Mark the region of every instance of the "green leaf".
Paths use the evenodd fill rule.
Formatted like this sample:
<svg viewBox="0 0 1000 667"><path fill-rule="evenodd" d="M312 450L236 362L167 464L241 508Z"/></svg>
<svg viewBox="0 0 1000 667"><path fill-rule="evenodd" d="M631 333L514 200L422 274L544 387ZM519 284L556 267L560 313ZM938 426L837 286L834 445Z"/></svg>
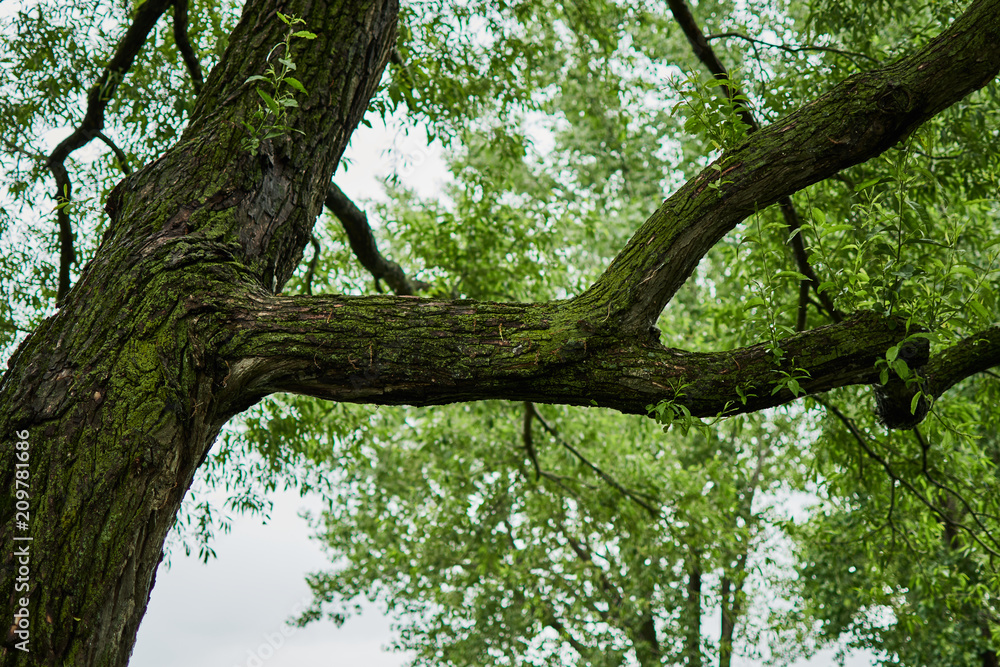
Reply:
<svg viewBox="0 0 1000 667"><path fill-rule="evenodd" d="M817 286L817 291L822 293L826 291L835 289L837 285L833 282L828 281L820 283L818 287Z"/></svg>
<svg viewBox="0 0 1000 667"><path fill-rule="evenodd" d="M979 277L975 271L970 267L966 265L959 264L952 267L947 275L959 275L967 277L973 280L978 280Z"/></svg>
<svg viewBox="0 0 1000 667"><path fill-rule="evenodd" d="M281 109L277 102L267 93L261 89L257 89L257 93L263 100L272 114L276 116L280 114Z"/></svg>
<svg viewBox="0 0 1000 667"><path fill-rule="evenodd" d="M298 80L292 77L286 77L282 80L291 87L300 92L304 94L308 94L306 90L302 83Z"/></svg>
<svg viewBox="0 0 1000 667"><path fill-rule="evenodd" d="M968 307L974 311L982 320L991 320L992 318L990 313L977 299L972 299L967 302Z"/></svg>
<svg viewBox="0 0 1000 667"><path fill-rule="evenodd" d="M852 230L854 229L854 225L845 224L836 224L829 227L824 227L822 233L820 234L820 238L824 238L829 235L840 232Z"/></svg>
<svg viewBox="0 0 1000 667"><path fill-rule="evenodd" d="M854 187L855 192L860 192L869 188L879 183L883 180L882 177L874 177L866 180L858 184Z"/></svg>
<svg viewBox="0 0 1000 667"><path fill-rule="evenodd" d="M299 31L295 32L290 36L297 38L301 38L311 40L316 38L318 36L314 33L306 30Z"/></svg>
<svg viewBox="0 0 1000 667"><path fill-rule="evenodd" d="M789 278L801 281L805 280L809 280L809 278L803 274L796 271L786 270L781 270L783 271L778 271L775 275L776 278Z"/></svg>

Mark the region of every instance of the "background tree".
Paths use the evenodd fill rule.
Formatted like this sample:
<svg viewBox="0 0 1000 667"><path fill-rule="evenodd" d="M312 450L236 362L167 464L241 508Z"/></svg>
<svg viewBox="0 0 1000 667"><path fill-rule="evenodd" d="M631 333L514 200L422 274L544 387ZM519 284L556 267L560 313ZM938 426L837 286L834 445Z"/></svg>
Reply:
<svg viewBox="0 0 1000 667"><path fill-rule="evenodd" d="M698 7L704 31L686 5L410 4L397 20L395 3L247 3L238 22L223 8L148 0L136 8L83 2L19 13L9 26L5 110L5 244L24 261L5 263L9 360L0 391L0 428L10 445L0 471L12 492L3 503L3 543L31 536L31 587L21 614L12 555L2 577L18 622L29 619L33 661L44 664L125 664L169 527L195 474L226 421L270 394L285 392L356 403L432 405L486 399L518 402L375 415L343 407L322 414L313 401L286 399L261 408L241 444L234 435L206 470L237 486L255 464L324 488L333 502L324 528L335 555L352 558L346 570L317 578L318 608L366 592L422 614L402 636L427 661L638 662L729 660L756 545L781 528L773 494L808 487L827 503L807 527L785 526L802 555L801 605L778 624L819 618L830 635L885 620L867 642L918 665L930 649L899 650L918 609L948 604L951 622L930 638L962 637L955 659L996 662L996 453L972 432L992 433L994 415L962 381L999 363L995 314L996 156L989 146L1000 46L996 1L969 6L769 5L745 16L726 3ZM398 107L449 144L455 184L447 201L427 203L397 184L389 208L392 263L378 250L364 216L329 180L365 108L386 112ZM356 295L361 282L343 262L348 245L364 267L402 296L423 289L425 298ZM858 530L847 577L823 545L830 525ZM687 435L652 436L651 425L557 406L592 405L648 416ZM883 423L916 431L885 435L858 400L875 383ZM324 203L340 218L347 245L314 223ZM38 151L43 134L59 124L73 129L50 151ZM793 403L764 422L715 421ZM718 607L722 629L707 643L701 613ZM81 165L72 161L95 138L111 152ZM57 205L46 220L37 204L54 182ZM830 581L857 593L830 604ZM241 485L236 502L255 507L254 489ZM24 658L10 635L4 664ZM74 183L91 188L93 207L74 193ZM897 537L906 549L884 550L885 535ZM30 521L17 517L19 499L30 503ZM643 223L663 191L674 193Z"/></svg>

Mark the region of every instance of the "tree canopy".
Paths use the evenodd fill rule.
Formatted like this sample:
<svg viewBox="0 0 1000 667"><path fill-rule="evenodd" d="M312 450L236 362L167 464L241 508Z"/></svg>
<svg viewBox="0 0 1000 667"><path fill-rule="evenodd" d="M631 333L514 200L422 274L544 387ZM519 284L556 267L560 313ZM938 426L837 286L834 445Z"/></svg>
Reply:
<svg viewBox="0 0 1000 667"><path fill-rule="evenodd" d="M331 570L310 576L317 602L299 621L345 620L366 596L397 618L397 645L415 651L417 665L730 665L735 654L786 662L829 644L867 648L887 664L996 666L1000 640L1000 496L998 270L999 2L810 1L506 2L248 0L245 4L168 1L43 0L18 6L4 20L0 233L1 337L7 368L0 383L3 577L11 621L1 664L125 665L170 531L210 556L214 509L188 493L195 480L230 492L229 511L267 511L267 493L283 483L323 494L328 509L315 523L331 554ZM450 176L444 191L430 199L396 173L378 200L361 201L335 183L357 124L383 122L443 147Z"/></svg>

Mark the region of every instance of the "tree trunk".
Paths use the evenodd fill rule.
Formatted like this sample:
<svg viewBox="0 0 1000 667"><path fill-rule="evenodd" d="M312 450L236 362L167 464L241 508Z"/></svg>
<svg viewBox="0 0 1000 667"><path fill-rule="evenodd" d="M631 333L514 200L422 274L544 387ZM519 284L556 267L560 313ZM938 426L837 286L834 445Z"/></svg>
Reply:
<svg viewBox="0 0 1000 667"><path fill-rule="evenodd" d="M701 557L696 551L689 556L687 564L687 579L685 607L683 612L684 644L684 650L685 664L689 667L701 667L703 660L701 645L702 584Z"/></svg>

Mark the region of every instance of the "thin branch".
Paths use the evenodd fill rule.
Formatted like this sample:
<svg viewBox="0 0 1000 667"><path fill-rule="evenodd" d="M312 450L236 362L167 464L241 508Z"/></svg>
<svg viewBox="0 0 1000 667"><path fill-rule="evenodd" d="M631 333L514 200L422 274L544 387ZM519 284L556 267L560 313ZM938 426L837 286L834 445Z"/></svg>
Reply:
<svg viewBox="0 0 1000 667"><path fill-rule="evenodd" d="M750 37L742 33L730 31L730 32L713 34L706 37L706 41L711 41L724 38L733 37L742 39L753 44L757 44L794 53L809 51L828 52L844 56L850 59L854 62L853 58L863 58L877 64L879 60L866 54L830 47L813 45L805 46L792 46L767 42L763 40Z"/></svg>
<svg viewBox="0 0 1000 667"><path fill-rule="evenodd" d="M351 249L362 264L375 278L377 287L379 279L384 279L394 293L400 296L414 295L418 290L427 287L423 282L410 280L398 264L383 257L379 251L366 215L343 192L335 183L331 183L324 203L340 221L347 235Z"/></svg>
<svg viewBox="0 0 1000 667"><path fill-rule="evenodd" d="M132 171L131 167L129 165L127 157L122 149L117 146L110 138L101 131L97 131L94 136L107 145L113 152L124 175L131 175Z"/></svg>
<svg viewBox="0 0 1000 667"><path fill-rule="evenodd" d="M800 218L790 197L784 197L778 201L789 232L789 240L799 272L806 276L806 280L801 281L800 290L812 288L815 292L823 309L833 322L843 321L843 315L834 305L827 293L819 290L820 281L808 260L808 255L803 243ZM802 318L802 328L805 328L804 313L800 313L799 317Z"/></svg>
<svg viewBox="0 0 1000 667"><path fill-rule="evenodd" d="M549 605L550 609L546 621L546 625L556 630L557 634L569 644L583 659L587 660L593 652L590 648L586 646L576 639L559 619Z"/></svg>
<svg viewBox="0 0 1000 667"><path fill-rule="evenodd" d="M800 281L799 297L795 329L800 332L806 330L808 306L810 303L814 303L809 296L809 283L805 280Z"/></svg>
<svg viewBox="0 0 1000 667"><path fill-rule="evenodd" d="M972 529L962 523L955 521L932 503L909 482L904 478L894 473L889 462L881 457L868 446L865 436L858 429L840 410L831 404L821 401L817 401L842 422L869 457L880 465L893 482L901 484L914 495L917 499L946 524L965 531L978 545L993 557L1000 558L1000 553L983 542ZM996 541L990 536L991 541Z"/></svg>
<svg viewBox="0 0 1000 667"><path fill-rule="evenodd" d="M930 483L940 490L957 499L972 518L981 531L991 539L989 540L1000 547L1000 543L992 535L989 529L981 521L981 515L974 510L964 496L951 488L932 477L928 465L928 454L930 449L930 445L916 426L912 431L922 451L921 464L923 475Z"/></svg>
<svg viewBox="0 0 1000 667"><path fill-rule="evenodd" d="M33 151L15 143L6 138L0 138L0 142L2 142L5 150L12 154L18 154L42 164L46 163L47 157L45 154Z"/></svg>
<svg viewBox="0 0 1000 667"><path fill-rule="evenodd" d="M173 0L148 0L139 6L132 23L118 44L115 52L108 64L88 92L87 109L83 119L70 135L56 146L48 158L47 165L56 183L57 220L59 229L60 251L60 264L57 302L62 302L70 288L70 270L75 261L75 254L73 232L69 216L69 205L72 195L72 184L65 166L65 161L71 153L87 144L103 130L105 111L117 88L129 70L155 24L170 5Z"/></svg>
<svg viewBox="0 0 1000 667"><path fill-rule="evenodd" d="M727 70L708 43L690 9L684 0L668 0L668 5L672 13L688 40L697 59L703 63L716 78L726 82L721 87L726 96L733 101L738 114L743 122L749 127L751 132L758 130L760 126L747 105L740 101L741 92L729 84L729 75Z"/></svg>
<svg viewBox="0 0 1000 667"><path fill-rule="evenodd" d="M568 443L564 441L552 427L548 425L535 408L532 402L525 402L526 412L526 428L530 428L529 416L537 419L558 444L569 451L581 462L599 476L602 480L625 496L629 498L644 509L656 520L660 517L659 511L641 498L639 496L651 497L645 494L631 490L617 482L614 478L590 461Z"/></svg>
<svg viewBox="0 0 1000 667"><path fill-rule="evenodd" d="M594 570L601 588L608 597L611 607L620 607L624 599L622 592L615 584L608 579L607 572L596 564L586 543L577 540L570 534L561 518L556 520L558 526L571 549L577 556L581 560ZM603 620L607 621L609 613L593 606L593 611L599 615Z"/></svg>
<svg viewBox="0 0 1000 667"><path fill-rule="evenodd" d="M190 75L194 91L196 96L200 94L204 83L199 60L192 46L187 32L188 22L188 0L174 0L174 13L173 32L174 40Z"/></svg>
<svg viewBox="0 0 1000 667"><path fill-rule="evenodd" d="M727 667L731 664L733 639L737 619L742 615L741 603L746 577L746 570L750 540L746 539L742 541L736 555L736 563L730 572L723 576L720 588L721 617L720 626L720 667ZM752 509L753 501L762 476L765 461L772 450L771 445L762 443L757 452L757 458L753 472L747 484L747 490L741 508L740 517L748 527L757 525Z"/></svg>
<svg viewBox="0 0 1000 667"><path fill-rule="evenodd" d="M524 404L523 431L522 436L525 449L534 468L536 476L536 481L541 477L542 473L537 457L537 454L533 442L531 423L534 415L536 414L532 403L527 401Z"/></svg>

